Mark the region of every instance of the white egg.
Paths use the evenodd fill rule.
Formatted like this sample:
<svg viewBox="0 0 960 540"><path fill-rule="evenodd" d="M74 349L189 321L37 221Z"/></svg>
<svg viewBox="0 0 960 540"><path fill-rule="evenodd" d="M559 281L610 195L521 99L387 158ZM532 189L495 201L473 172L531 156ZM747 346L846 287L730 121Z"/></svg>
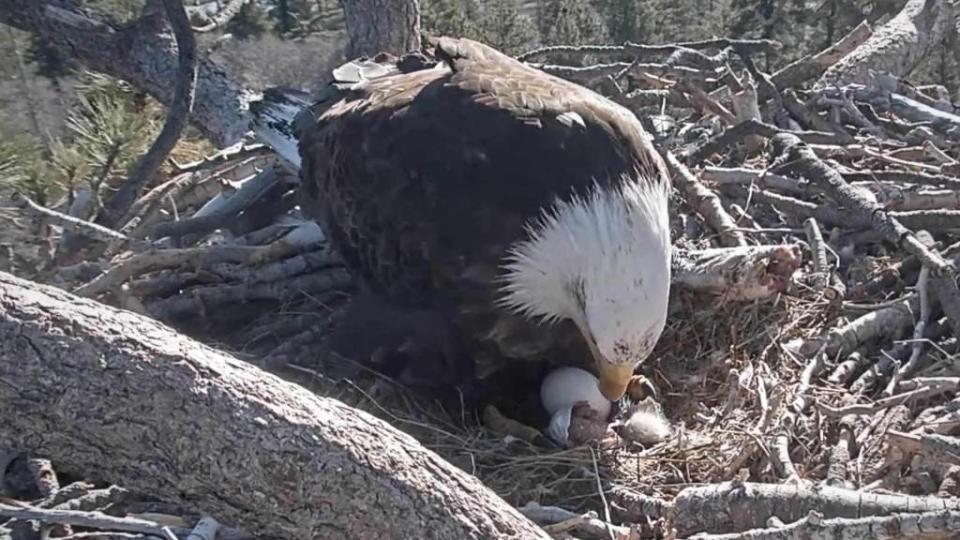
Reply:
<svg viewBox="0 0 960 540"><path fill-rule="evenodd" d="M599 389L598 378L591 373L583 369L574 367L561 367L548 374L542 382L540 392L542 404L547 412L552 416L562 410L571 408L577 401L585 401L606 420L612 408L612 403L602 395Z"/></svg>

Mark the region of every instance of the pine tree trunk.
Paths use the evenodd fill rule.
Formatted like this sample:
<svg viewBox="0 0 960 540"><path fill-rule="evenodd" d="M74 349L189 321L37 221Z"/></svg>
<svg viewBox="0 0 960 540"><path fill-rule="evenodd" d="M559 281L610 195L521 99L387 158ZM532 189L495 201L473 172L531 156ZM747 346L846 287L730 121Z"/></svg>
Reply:
<svg viewBox="0 0 960 540"><path fill-rule="evenodd" d="M502 539L546 539L550 537L477 480L420 445L416 440L373 416L316 394L183 336L157 321L0 272L0 443L51 461L61 471L98 479L179 502L260 537L361 539L424 538Z"/></svg>
<svg viewBox="0 0 960 540"><path fill-rule="evenodd" d="M364 56L372 56L382 52L401 54L420 48L420 12L418 0L341 0L344 11L348 37L346 55L348 59Z"/></svg>

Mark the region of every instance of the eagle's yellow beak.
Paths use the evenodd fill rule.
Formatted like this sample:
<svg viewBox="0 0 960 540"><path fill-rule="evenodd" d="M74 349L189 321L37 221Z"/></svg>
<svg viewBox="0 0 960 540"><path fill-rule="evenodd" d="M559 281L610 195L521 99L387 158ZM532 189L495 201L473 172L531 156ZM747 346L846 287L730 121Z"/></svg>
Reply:
<svg viewBox="0 0 960 540"><path fill-rule="evenodd" d="M599 360L598 364L599 378L599 388L604 397L612 401L617 401L623 396L632 377L634 371L634 367L631 363L617 364L611 363L605 360Z"/></svg>

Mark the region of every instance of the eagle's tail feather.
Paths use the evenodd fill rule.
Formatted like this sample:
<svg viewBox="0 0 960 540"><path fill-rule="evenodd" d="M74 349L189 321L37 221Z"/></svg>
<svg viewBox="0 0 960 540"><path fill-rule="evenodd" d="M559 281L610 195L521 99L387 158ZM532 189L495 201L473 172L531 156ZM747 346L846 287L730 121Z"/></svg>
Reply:
<svg viewBox="0 0 960 540"><path fill-rule="evenodd" d="M283 87L267 88L263 93L262 99L251 103L250 108L252 117L251 126L258 138L270 147L296 168L300 167L301 161L299 153L295 125L299 114L310 106L313 100L309 93L296 89Z"/></svg>

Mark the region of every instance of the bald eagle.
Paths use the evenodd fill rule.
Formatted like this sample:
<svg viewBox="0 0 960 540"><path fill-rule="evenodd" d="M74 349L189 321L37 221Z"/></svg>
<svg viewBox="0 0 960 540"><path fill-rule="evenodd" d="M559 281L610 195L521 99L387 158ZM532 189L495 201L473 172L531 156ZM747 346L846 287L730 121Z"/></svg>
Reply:
<svg viewBox="0 0 960 540"><path fill-rule="evenodd" d="M651 353L665 325L670 284L671 244L668 221L669 180L664 163L637 118L624 107L582 86L550 75L476 41L443 37L432 41L427 49L397 59L388 56L352 61L334 71L334 81L321 97L310 103L303 95L273 89L254 105L255 131L301 170L301 208L321 225L362 289L331 339L337 351L354 357L372 355L404 364L408 378L467 387L489 375L505 362L540 361L582 366L596 373L602 394L612 401L620 399L636 367Z"/></svg>

